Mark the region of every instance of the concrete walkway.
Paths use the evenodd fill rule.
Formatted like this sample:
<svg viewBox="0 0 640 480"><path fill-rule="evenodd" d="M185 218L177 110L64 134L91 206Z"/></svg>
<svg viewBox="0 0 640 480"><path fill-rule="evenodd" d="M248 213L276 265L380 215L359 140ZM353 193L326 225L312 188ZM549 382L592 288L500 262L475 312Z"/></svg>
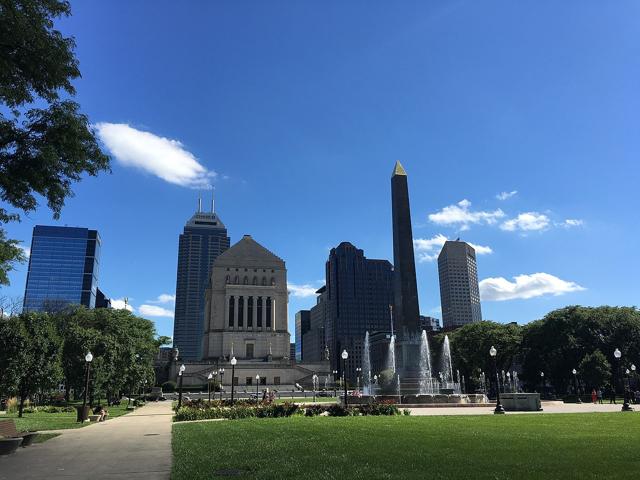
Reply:
<svg viewBox="0 0 640 480"><path fill-rule="evenodd" d="M112 479L169 479L171 467L171 437L172 419L171 402L160 402L148 404L127 415L79 429L61 431L61 436L20 450L13 455L0 457L0 480L89 479L93 480Z"/></svg>
<svg viewBox="0 0 640 480"><path fill-rule="evenodd" d="M565 404L561 402L546 402L542 401L543 412L507 412L507 414L528 414L551 413L590 413L613 412L620 412L622 405L585 403L581 404ZM410 408L412 416L451 415L488 415L494 413L495 405L491 407L479 407L459 408L455 407L435 408ZM633 405L635 412L640 411L640 405Z"/></svg>

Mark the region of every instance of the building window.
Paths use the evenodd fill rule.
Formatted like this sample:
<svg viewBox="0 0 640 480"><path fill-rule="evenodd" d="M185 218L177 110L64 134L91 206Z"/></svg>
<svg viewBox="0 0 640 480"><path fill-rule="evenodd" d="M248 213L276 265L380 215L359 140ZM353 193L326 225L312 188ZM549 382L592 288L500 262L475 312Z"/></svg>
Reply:
<svg viewBox="0 0 640 480"><path fill-rule="evenodd" d="M253 328L253 317L254 307L253 302L254 304L254 299L251 295L249 298L248 296L247 315L247 327L249 328Z"/></svg>
<svg viewBox="0 0 640 480"><path fill-rule="evenodd" d="M266 302L266 326L267 328L271 328L272 322L272 301L271 297L267 297Z"/></svg>
<svg viewBox="0 0 640 480"><path fill-rule="evenodd" d="M239 377L233 377L233 384L234 386L238 386L239 384Z"/></svg>
<svg viewBox="0 0 640 480"><path fill-rule="evenodd" d="M241 296L238 299L238 327L243 329L244 325L244 298L245 297Z"/></svg>
<svg viewBox="0 0 640 480"><path fill-rule="evenodd" d="M274 382L273 380L274 385L280 385L280 378L281 377L278 376L274 377Z"/></svg>
<svg viewBox="0 0 640 480"><path fill-rule="evenodd" d="M260 328L262 327L262 321L263 305L263 301L262 297L258 297L257 302L257 327Z"/></svg>
<svg viewBox="0 0 640 480"><path fill-rule="evenodd" d="M229 307L228 309L229 313L228 324L229 322L229 327L234 327L234 317L235 301L235 297L230 295L229 300Z"/></svg>
<svg viewBox="0 0 640 480"><path fill-rule="evenodd" d="M243 284L246 285L248 285L248 278L246 275L243 280Z"/></svg>
<svg viewBox="0 0 640 480"><path fill-rule="evenodd" d="M258 281L257 276L254 276L253 279L253 285L258 285Z"/></svg>
<svg viewBox="0 0 640 480"><path fill-rule="evenodd" d="M252 384L253 378L249 376L247 376L245 381L247 386L251 386Z"/></svg>
<svg viewBox="0 0 640 480"><path fill-rule="evenodd" d="M230 277L231 276L227 275L225 281L226 284L229 284L230 282Z"/></svg>
<svg viewBox="0 0 640 480"><path fill-rule="evenodd" d="M249 359L253 359L254 357L254 344L250 343L248 344L246 344L246 358Z"/></svg>
<svg viewBox="0 0 640 480"><path fill-rule="evenodd" d="M273 276L271 279L271 286L275 286L276 284L275 278Z"/></svg>
<svg viewBox="0 0 640 480"><path fill-rule="evenodd" d="M266 277L263 277L262 280L262 285L265 286L267 285L267 281Z"/></svg>
<svg viewBox="0 0 640 480"><path fill-rule="evenodd" d="M266 385L267 383L267 378L261 376L260 379L260 385Z"/></svg>

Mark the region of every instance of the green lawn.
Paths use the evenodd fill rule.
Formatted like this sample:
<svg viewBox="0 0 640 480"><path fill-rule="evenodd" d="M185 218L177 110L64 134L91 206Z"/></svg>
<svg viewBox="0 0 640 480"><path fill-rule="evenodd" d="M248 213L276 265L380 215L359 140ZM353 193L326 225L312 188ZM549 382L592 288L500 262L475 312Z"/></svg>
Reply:
<svg viewBox="0 0 640 480"><path fill-rule="evenodd" d="M35 443L43 443L51 439L59 436L61 434L57 433L42 433L35 437L34 442Z"/></svg>
<svg viewBox="0 0 640 480"><path fill-rule="evenodd" d="M570 479L637 478L640 471L640 414L599 413L595 414L540 414L493 416L385 417L300 417L277 419L253 419L173 425L173 444L174 458L172 480L192 480L218 478L214 472L221 470L241 470L247 473L235 478L256 479L440 479Z"/></svg>
<svg viewBox="0 0 640 480"><path fill-rule="evenodd" d="M81 424L76 422L76 412L62 413L51 413L37 412L35 413L24 413L22 418L18 418L18 413L11 413L0 416L0 420L7 418L13 418L16 423L16 427L18 431L38 431L79 428L90 423ZM128 413L126 409L126 401L123 405L108 407L109 418L114 418Z"/></svg>

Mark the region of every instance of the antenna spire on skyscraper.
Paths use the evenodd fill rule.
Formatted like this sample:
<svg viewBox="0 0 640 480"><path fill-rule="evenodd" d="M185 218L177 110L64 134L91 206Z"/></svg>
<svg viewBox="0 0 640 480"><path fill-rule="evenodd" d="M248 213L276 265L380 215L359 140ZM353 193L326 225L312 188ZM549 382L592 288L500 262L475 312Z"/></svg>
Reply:
<svg viewBox="0 0 640 480"><path fill-rule="evenodd" d="M215 213L215 187L212 187L212 192L211 209L211 213Z"/></svg>
<svg viewBox="0 0 640 480"><path fill-rule="evenodd" d="M198 197L198 213L201 213L202 211L202 201L201 194L199 194Z"/></svg>

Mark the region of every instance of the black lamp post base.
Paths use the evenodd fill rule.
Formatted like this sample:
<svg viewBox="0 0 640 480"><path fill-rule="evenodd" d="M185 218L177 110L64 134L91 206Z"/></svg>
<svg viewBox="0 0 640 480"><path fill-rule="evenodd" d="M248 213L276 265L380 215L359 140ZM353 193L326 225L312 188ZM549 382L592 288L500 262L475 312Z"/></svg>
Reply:
<svg viewBox="0 0 640 480"><path fill-rule="evenodd" d="M494 414L504 414L506 413L503 407L499 402L494 409Z"/></svg>

